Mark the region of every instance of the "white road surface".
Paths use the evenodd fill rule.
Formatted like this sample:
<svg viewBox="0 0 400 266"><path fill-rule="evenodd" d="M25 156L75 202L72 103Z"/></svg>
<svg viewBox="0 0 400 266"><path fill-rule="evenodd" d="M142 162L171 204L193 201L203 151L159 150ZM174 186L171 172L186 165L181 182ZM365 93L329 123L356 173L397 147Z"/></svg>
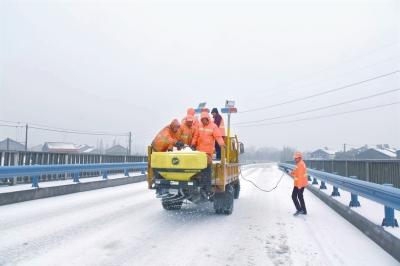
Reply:
<svg viewBox="0 0 400 266"><path fill-rule="evenodd" d="M162 209L160 201L154 197L154 191L147 190L144 182L135 184L9 205L0 207L0 265L55 265L60 266L107 265L224 265L300 265L400 265L393 258L309 192L304 193L309 214L305 216L293 217L294 208L291 200L292 180L286 175L276 190L270 193L260 192L250 184L242 180L242 191L239 199L235 201L234 212L229 216L215 214L210 203L199 206L188 204L180 211L167 211ZM243 171L244 175L265 189L273 187L279 179L281 173L275 165L251 166Z"/></svg>

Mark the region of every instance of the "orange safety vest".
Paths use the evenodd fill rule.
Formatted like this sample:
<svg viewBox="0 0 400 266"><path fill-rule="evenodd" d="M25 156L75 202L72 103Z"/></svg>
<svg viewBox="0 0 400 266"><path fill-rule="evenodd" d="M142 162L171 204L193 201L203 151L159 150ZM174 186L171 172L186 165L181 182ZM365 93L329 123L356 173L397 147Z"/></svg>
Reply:
<svg viewBox="0 0 400 266"><path fill-rule="evenodd" d="M203 152L206 152L207 154L212 156L214 152L215 146L215 141L217 141L219 145L224 145L224 141L221 135L221 133L219 129L211 120L207 126L205 126L201 123L199 123L199 126L194 138L191 144L196 146L196 150Z"/></svg>
<svg viewBox="0 0 400 266"><path fill-rule="evenodd" d="M189 128L186 124L186 121L182 121L182 123L178 132L177 135L178 140L182 142L187 145L191 145L192 143L192 141L196 133L197 129L197 128L194 124L190 127Z"/></svg>
<svg viewBox="0 0 400 266"><path fill-rule="evenodd" d="M192 126L193 127L197 129L199 125L200 122L199 121L197 117L195 115L194 118ZM181 121L181 125L186 124L186 118L183 118Z"/></svg>
<svg viewBox="0 0 400 266"><path fill-rule="evenodd" d="M163 152L173 148L177 141L177 134L173 133L169 126L167 126L161 130L157 135L153 141L151 146L155 151L159 152Z"/></svg>
<svg viewBox="0 0 400 266"><path fill-rule="evenodd" d="M308 180L307 169L304 161L302 160L300 160L297 164L295 168L291 173L291 174L294 178L294 186L300 188L306 187L308 184Z"/></svg>

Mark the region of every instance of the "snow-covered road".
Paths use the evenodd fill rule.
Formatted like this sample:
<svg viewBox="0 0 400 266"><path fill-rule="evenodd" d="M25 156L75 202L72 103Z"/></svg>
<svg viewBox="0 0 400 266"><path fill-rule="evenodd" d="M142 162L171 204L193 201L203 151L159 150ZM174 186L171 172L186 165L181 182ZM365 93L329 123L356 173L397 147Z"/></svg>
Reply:
<svg viewBox="0 0 400 266"><path fill-rule="evenodd" d="M292 180L286 175L276 190L270 193L260 192L250 184L242 180L242 188L240 198L236 200L233 215L227 216L214 214L211 204L197 206L190 204L185 205L181 211L165 211L152 191L147 190L144 182L135 184L45 199L4 206L0 206L0 265L69 265L199 265L351 265L399 265L399 263L355 228L306 190L305 197L309 214L305 216L293 217L294 208L291 200ZM266 189L273 187L279 179L281 173L275 165L259 165L246 168L242 174Z"/></svg>

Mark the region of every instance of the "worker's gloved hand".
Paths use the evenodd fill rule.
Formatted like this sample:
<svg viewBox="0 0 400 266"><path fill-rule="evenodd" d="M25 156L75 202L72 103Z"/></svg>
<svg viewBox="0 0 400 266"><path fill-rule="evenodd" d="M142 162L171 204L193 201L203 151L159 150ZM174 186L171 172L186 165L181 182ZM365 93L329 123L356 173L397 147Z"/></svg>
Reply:
<svg viewBox="0 0 400 266"><path fill-rule="evenodd" d="M175 145L178 149L179 150L183 148L184 147L184 143L180 141L177 141Z"/></svg>
<svg viewBox="0 0 400 266"><path fill-rule="evenodd" d="M196 146L195 145L191 145L190 147L194 152L196 150Z"/></svg>

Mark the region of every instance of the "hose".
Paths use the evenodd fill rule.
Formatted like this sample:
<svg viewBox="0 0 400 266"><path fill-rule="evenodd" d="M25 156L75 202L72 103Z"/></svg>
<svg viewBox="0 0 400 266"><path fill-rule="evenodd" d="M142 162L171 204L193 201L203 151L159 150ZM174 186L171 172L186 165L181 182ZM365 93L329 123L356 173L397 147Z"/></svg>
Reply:
<svg viewBox="0 0 400 266"><path fill-rule="evenodd" d="M239 173L242 179L250 183L259 190L263 192L269 193L270 192L271 192L277 188L283 178L283 177L285 174L283 171L282 175L277 183L274 188L267 190L268 189L264 189L258 186L257 184L250 180L245 178L242 173L242 171L240 167L239 168Z"/></svg>

